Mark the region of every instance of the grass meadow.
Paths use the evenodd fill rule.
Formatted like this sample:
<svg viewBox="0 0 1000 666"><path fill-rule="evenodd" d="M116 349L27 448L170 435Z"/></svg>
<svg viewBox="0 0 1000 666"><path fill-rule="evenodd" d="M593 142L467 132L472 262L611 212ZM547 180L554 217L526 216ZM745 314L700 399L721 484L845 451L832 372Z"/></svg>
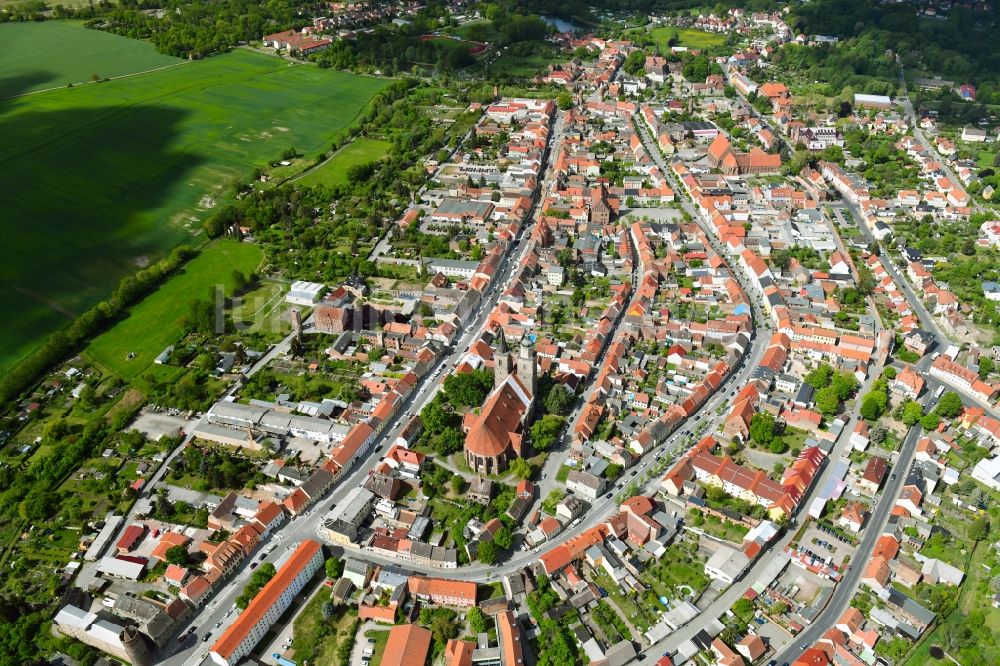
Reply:
<svg viewBox="0 0 1000 666"><path fill-rule="evenodd" d="M343 148L331 159L326 163L312 171L296 182L302 185L312 186L319 185L332 186L346 184L348 180L346 171L352 166L366 163L381 159L386 155L391 147L390 143L386 141L366 138L358 138Z"/></svg>
<svg viewBox="0 0 1000 666"><path fill-rule="evenodd" d="M0 209L4 214L0 222L4 242L0 244L0 315L8 324L0 328L0 372L25 356L46 336L107 295L120 279L162 256L178 243L196 240L203 220L228 197L234 178L244 178L292 146L312 157L326 149L334 137L352 122L387 81L296 64L242 49L230 53L138 76L68 88L0 101ZM4 68L24 84L34 80L30 63L22 61L20 71ZM45 69L44 57L33 66ZM48 28L48 23L22 27Z"/></svg>
<svg viewBox="0 0 1000 666"><path fill-rule="evenodd" d="M660 26L649 31L649 36L663 53L670 52L669 40L674 31L679 35L679 46L695 49L702 49L725 44L726 35L688 28L679 28L671 26Z"/></svg>
<svg viewBox="0 0 1000 666"><path fill-rule="evenodd" d="M133 308L125 318L93 340L85 351L85 356L101 367L127 380L137 378L151 366L156 356L179 338L182 323L193 300L207 297L214 285L224 285L227 295L231 295L233 287L232 273L234 269L247 274L258 268L263 258L263 253L259 246L230 240L219 240L211 244L161 287ZM129 353L135 353L134 358L128 359Z"/></svg>

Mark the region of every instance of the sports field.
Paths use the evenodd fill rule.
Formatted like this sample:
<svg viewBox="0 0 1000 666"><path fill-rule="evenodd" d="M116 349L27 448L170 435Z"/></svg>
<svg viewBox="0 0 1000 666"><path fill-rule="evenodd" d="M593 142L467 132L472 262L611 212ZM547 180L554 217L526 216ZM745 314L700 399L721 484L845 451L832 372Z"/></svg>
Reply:
<svg viewBox="0 0 1000 666"><path fill-rule="evenodd" d="M0 25L0 41L5 47L3 66L0 70L0 98L30 92L88 82L95 76L100 79L125 75L185 63L181 59L157 53L151 43L84 28L79 22L46 21L41 23L12 23Z"/></svg>
<svg viewBox="0 0 1000 666"><path fill-rule="evenodd" d="M149 368L156 356L177 339L181 331L181 323L189 311L192 300L208 298L209 291L215 285L225 285L226 294L231 296L233 269L248 274L258 268L263 256L260 246L228 240L219 240L206 247L201 254L186 264L182 270L131 310L127 317L93 340L86 350L85 355L103 368L129 380L137 377ZM134 352L134 359L127 358Z"/></svg>
<svg viewBox="0 0 1000 666"><path fill-rule="evenodd" d="M331 186L345 184L347 180L347 169L352 166L378 160L385 156L392 145L386 141L364 138L358 138L343 148L332 159L295 182L307 186L322 185Z"/></svg>
<svg viewBox="0 0 1000 666"><path fill-rule="evenodd" d="M244 50L143 75L0 101L0 202L2 242L0 246L0 312L0 371L25 355L47 335L111 292L119 280L200 232L201 222L230 194L232 182L294 147L311 157L328 147L334 136L354 120L371 97L388 83L382 80L301 65Z"/></svg>

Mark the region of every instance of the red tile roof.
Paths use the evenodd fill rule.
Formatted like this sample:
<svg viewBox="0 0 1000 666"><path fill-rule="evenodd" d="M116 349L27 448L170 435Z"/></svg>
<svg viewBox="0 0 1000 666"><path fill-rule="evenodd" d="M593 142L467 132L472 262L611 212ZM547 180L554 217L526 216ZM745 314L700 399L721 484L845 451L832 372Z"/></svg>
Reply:
<svg viewBox="0 0 1000 666"><path fill-rule="evenodd" d="M128 551L134 548L145 532L145 526L134 524L128 526L124 531L122 536L117 544L117 549Z"/></svg>
<svg viewBox="0 0 1000 666"><path fill-rule="evenodd" d="M450 639L446 646L444 656L446 666L471 666L472 662L472 654L476 647L474 642L455 639Z"/></svg>
<svg viewBox="0 0 1000 666"><path fill-rule="evenodd" d="M237 648L254 628L262 615L271 608L311 559L322 549L322 545L314 540L307 540L302 542L272 579L262 588L245 609L220 637L212 647L212 651L228 660Z"/></svg>
<svg viewBox="0 0 1000 666"><path fill-rule="evenodd" d="M414 624L393 626L390 631L381 662L382 666L424 666L427 660L432 638L432 634L429 630Z"/></svg>

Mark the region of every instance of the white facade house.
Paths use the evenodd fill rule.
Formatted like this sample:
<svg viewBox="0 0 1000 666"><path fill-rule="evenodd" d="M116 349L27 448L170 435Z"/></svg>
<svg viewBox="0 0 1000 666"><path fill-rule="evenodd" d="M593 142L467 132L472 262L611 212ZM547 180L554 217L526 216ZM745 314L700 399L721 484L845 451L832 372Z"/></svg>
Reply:
<svg viewBox="0 0 1000 666"><path fill-rule="evenodd" d="M975 466L971 474L974 479L981 482L990 488L996 491L1000 491L1000 455L991 459L981 459Z"/></svg>

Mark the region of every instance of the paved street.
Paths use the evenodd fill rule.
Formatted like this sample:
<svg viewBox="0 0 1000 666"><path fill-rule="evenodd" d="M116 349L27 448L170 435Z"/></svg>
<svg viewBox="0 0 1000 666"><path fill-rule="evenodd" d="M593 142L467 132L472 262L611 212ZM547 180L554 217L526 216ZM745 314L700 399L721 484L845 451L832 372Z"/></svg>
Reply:
<svg viewBox="0 0 1000 666"><path fill-rule="evenodd" d="M837 585L826 607L817 619L791 640L773 658L779 662L790 661L815 642L834 625L849 605L857 589L877 540L881 536L897 496L905 480L915 452L916 444L922 433L919 425L911 428L904 441L891 476L878 496L878 501L865 528L860 542L855 550L845 575Z"/></svg>
<svg viewBox="0 0 1000 666"><path fill-rule="evenodd" d="M490 312L530 247L530 227L526 225L499 267L498 279L494 280L484 294L482 304L465 327L465 333L441 356L433 370L426 375L402 406L396 419L388 425L364 463L338 482L333 492L305 513L289 521L262 546L265 561L274 563L286 552L304 539L314 538L326 512L345 498L350 490L363 482L409 421L406 413L418 413L440 388L444 378L480 333ZM201 637L208 633L212 636L207 642L187 642L164 663L177 665L202 663L215 640L236 615L229 613L234 600L241 592L250 574L249 558L226 585L213 596L212 602L185 626L198 626L197 635ZM256 363L250 374L257 371L279 355L287 353L290 335ZM558 137L562 126L560 117L554 125L553 142ZM487 567L481 567L469 575L484 579ZM429 573L440 573L441 569L429 567L422 569ZM550 183L551 174L547 172L543 187ZM258 561L261 555L255 554L253 560ZM408 564L407 569L421 569ZM405 563L392 561L397 566Z"/></svg>

